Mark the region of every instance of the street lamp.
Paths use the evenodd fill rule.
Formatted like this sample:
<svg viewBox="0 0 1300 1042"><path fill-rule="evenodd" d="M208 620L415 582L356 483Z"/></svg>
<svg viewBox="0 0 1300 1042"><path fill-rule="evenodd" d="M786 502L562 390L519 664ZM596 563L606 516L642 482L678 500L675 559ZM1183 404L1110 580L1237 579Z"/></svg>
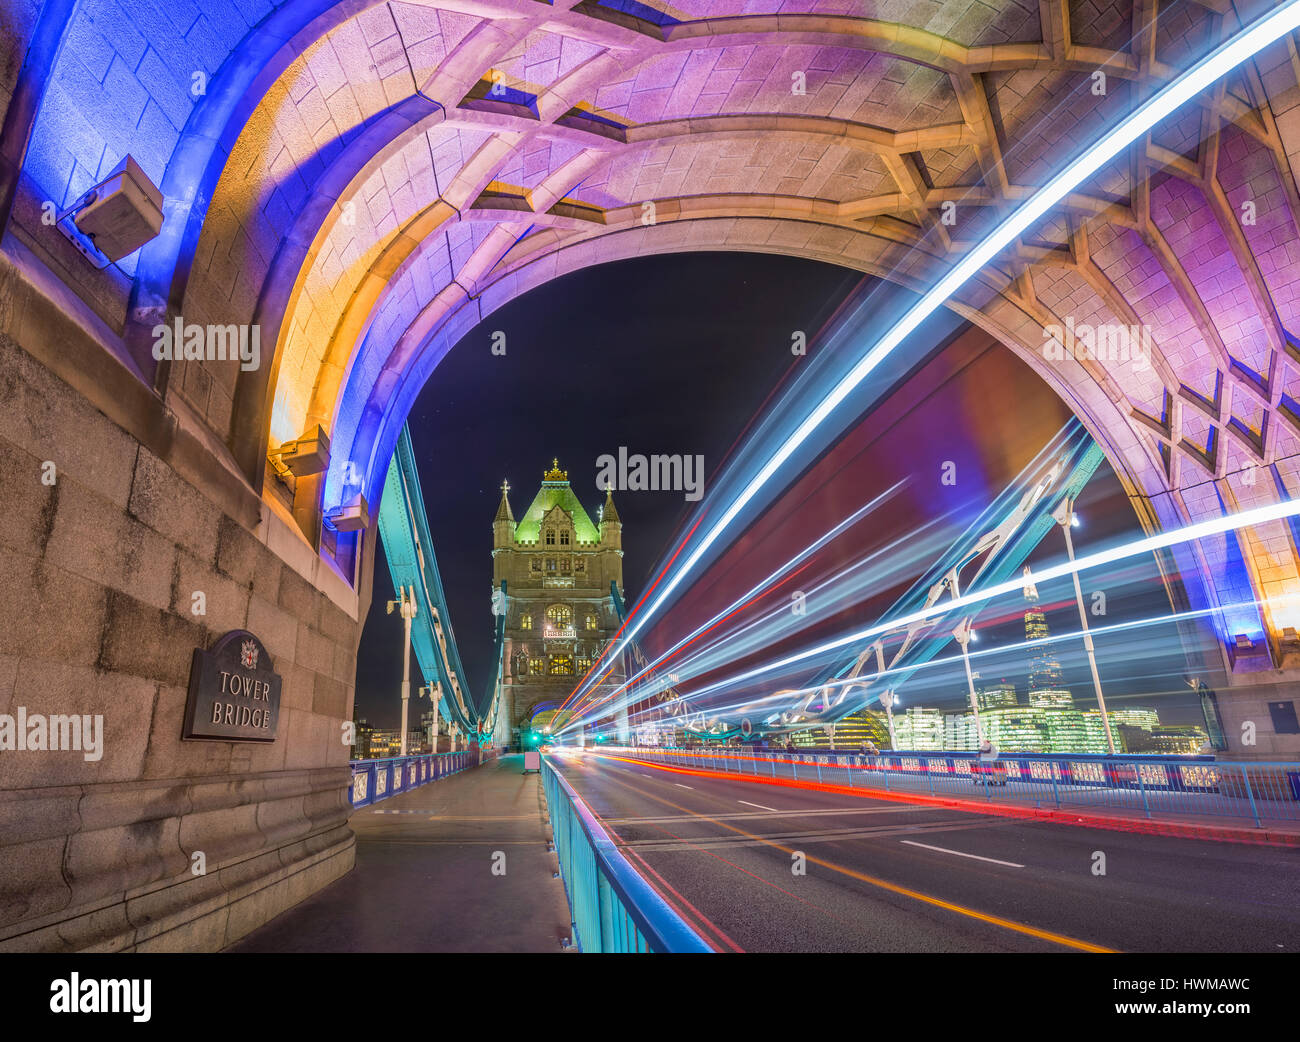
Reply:
<svg viewBox="0 0 1300 1042"><path fill-rule="evenodd" d="M419 696L424 697L429 697L432 703L432 720L430 728L429 739L431 746L431 751L436 754L438 750L439 705L441 695L440 682L435 682L431 685L427 685L419 687Z"/></svg>
<svg viewBox="0 0 1300 1042"><path fill-rule="evenodd" d="M973 638L972 617L966 617L953 632L953 636L961 646L968 685L969 699L976 727L979 744L982 751L985 744L985 737L981 719L979 713L978 702L973 681L973 676L970 665L968 646Z"/></svg>
<svg viewBox="0 0 1300 1042"><path fill-rule="evenodd" d="M1093 641L1091 637L1077 570L1072 567L1071 571L1083 637L1092 675L1095 693L1104 726L1109 753L1112 757L1116 753L1110 723L1103 696L1096 660ZM1075 560L1070 528L1078 526L1078 518L1073 509L1074 500L1066 496L1052 515L1064 532L1068 556L1072 566Z"/></svg>
<svg viewBox="0 0 1300 1042"><path fill-rule="evenodd" d="M418 614L413 587L399 589L399 600L388 600L387 605L387 613L392 614L395 609L399 609L405 625L403 680L401 689L402 707L400 743L400 756L407 756L407 735L410 688L410 656L412 619Z"/></svg>
<svg viewBox="0 0 1300 1042"><path fill-rule="evenodd" d="M881 704L885 707L891 748L896 750L898 746L896 739L894 722L892 710L897 701L895 693L891 690L887 690L881 694L880 699Z"/></svg>

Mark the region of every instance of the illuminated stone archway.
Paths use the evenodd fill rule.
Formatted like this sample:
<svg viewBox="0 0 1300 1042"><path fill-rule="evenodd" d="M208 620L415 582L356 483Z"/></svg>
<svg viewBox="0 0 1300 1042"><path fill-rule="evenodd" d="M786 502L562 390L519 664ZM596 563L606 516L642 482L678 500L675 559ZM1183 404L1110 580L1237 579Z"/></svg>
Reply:
<svg viewBox="0 0 1300 1042"><path fill-rule="evenodd" d="M374 505L398 427L438 357L504 301L565 271L637 253L695 249L757 249L825 260L922 287L1049 174L1062 154L1100 132L1256 12L1214 1L1161 13L1154 6L1012 3L990 8L951 0L918 26L904 0L880 0L857 16L830 0L800 12L752 13L733 0L699 0L626 12L599 2L537 6L520 0L378 5L317 0L244 27L223 25L228 57L206 56L214 86L194 103L159 174L179 217L142 255L125 320L126 336L162 309L199 321L244 319L261 325L272 359L252 374L170 364L157 382L201 411L256 491L278 489L266 473L265 451L320 423L334 443L331 472L279 491L306 537L347 572L357 547L322 528L322 513L359 491ZM1300 385L1296 78L1300 60L1290 39L1223 82L1090 184L965 291L954 306L1023 356L1073 408L1103 445L1149 529L1293 495L1300 486ZM1225 641L1245 632L1275 665L1299 656L1281 637L1300 622L1300 576L1293 533L1281 522L1183 563L1183 570L1228 578L1207 586L1205 601L1258 600L1263 611L1220 621ZM1150 365L1045 359L1043 329L1141 326L1151 332ZM47 177L48 152L38 150L28 176ZM31 136L39 147L51 122L43 113Z"/></svg>
<svg viewBox="0 0 1300 1042"><path fill-rule="evenodd" d="M927 285L1071 153L1269 4L939 0L916 26L913 0L683 1L677 4L514 0L322 0L247 6L207 0L142 16L125 0L119 14L92 0L52 0L11 25L0 70L0 215L6 231L0 274L7 386L41 389L4 419L13 459L61 459L70 484L61 503L34 491L28 513L54 527L12 551L29 567L54 567L97 584L80 617L103 617L75 638L33 636L16 655L71 668L68 690L102 674L158 709L149 713L148 753L114 779L140 786L209 775L301 774L297 796L264 792L253 820L275 821L277 800L301 800L301 835L269 823L251 846L238 793L214 810L229 859L280 850L280 906L327 879L319 854L328 835L335 874L349 861L337 728L350 707L359 624L368 606L374 532L337 535L322 515L359 491L374 509L397 429L441 354L504 302L561 274L625 256L688 250L758 250L829 261L914 288ZM951 305L1024 358L1073 408L1106 450L1146 527L1156 529L1300 494L1300 57L1294 37L1269 49L1134 148L970 284ZM228 620L258 629L289 676L291 737L277 750L210 763L169 736L184 661L139 662L105 635L125 633L182 649L209 641ZM1180 563L1212 602L1259 601L1260 613L1220 620L1223 641L1255 640L1251 654L1229 656L1243 679L1251 667L1300 665L1300 647L1284 639L1300 620L1296 533L1278 522ZM164 233L121 265L95 271L42 217L71 203L130 152L166 195ZM127 871L108 842L79 884L53 883L19 913L23 927L103 939L95 903L183 869L161 846ZM262 332L263 364L247 372L225 362L155 362L148 348L153 324L179 318L195 324L256 324ZM1043 329L1066 326L1142 326L1151 332L1150 365L1048 358ZM113 521L175 563L176 572L103 572L73 511ZM287 482L267 467L267 451L319 424L333 441L330 472ZM211 588L213 613L197 624L177 597L178 584ZM1261 699L1244 699L1228 720L1269 717ZM134 460L128 472L106 463L106 445ZM1259 745L1257 755L1293 755L1294 745ZM82 505L77 482L100 498ZM88 767L67 783L93 784Z"/></svg>

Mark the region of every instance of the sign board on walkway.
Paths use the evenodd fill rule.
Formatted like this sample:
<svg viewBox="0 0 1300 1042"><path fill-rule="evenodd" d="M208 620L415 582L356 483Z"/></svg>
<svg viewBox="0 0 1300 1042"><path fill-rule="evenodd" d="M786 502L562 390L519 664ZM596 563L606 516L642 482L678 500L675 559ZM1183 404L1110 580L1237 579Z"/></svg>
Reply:
<svg viewBox="0 0 1300 1042"><path fill-rule="evenodd" d="M541 755L539 751L528 751L524 753L524 771L540 771Z"/></svg>
<svg viewBox="0 0 1300 1042"><path fill-rule="evenodd" d="M275 740L281 696L281 677L273 671L271 658L258 638L244 629L225 633L210 650L194 649L182 736L186 740L209 740L271 742Z"/></svg>

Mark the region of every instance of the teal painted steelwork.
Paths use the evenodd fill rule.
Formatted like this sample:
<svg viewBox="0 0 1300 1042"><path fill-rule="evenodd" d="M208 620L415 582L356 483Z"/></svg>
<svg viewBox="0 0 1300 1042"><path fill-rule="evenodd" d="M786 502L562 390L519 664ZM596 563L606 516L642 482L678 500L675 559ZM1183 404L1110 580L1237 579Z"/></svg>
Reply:
<svg viewBox="0 0 1300 1042"><path fill-rule="evenodd" d="M556 851L573 918L574 940L584 953L705 953L713 950L628 862L590 809L546 757L542 758L542 774Z"/></svg>
<svg viewBox="0 0 1300 1042"><path fill-rule="evenodd" d="M379 529L395 589L413 588L418 608L412 627L412 644L424 684L441 683L440 717L454 721L464 733L482 744L490 743L495 725L505 624L506 597L504 581L496 611L495 653L496 671L481 700L475 701L460 659L428 526L409 429L403 426L386 478L379 513ZM435 616L441 625L443 637L440 641L434 624Z"/></svg>

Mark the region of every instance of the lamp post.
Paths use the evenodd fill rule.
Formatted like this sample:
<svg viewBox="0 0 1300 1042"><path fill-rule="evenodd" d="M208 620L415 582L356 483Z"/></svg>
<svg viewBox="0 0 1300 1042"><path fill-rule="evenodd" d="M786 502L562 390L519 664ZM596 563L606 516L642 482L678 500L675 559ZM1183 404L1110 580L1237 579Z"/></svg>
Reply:
<svg viewBox="0 0 1300 1042"><path fill-rule="evenodd" d="M1071 571L1085 648L1089 662L1097 701L1105 731L1109 754L1114 756L1116 752L1112 732L1100 682L1093 641L1090 632L1077 570L1072 567ZM1068 556L1072 566L1075 561L1071 532L1071 528L1078 524L1077 516L1073 510L1073 500L1066 497L1053 513L1053 519L1063 528Z"/></svg>
<svg viewBox="0 0 1300 1042"><path fill-rule="evenodd" d="M898 747L896 739L894 722L892 710L896 700L893 689L884 691L880 697L880 702L885 706L891 748L896 750Z"/></svg>
<svg viewBox="0 0 1300 1042"><path fill-rule="evenodd" d="M399 600L388 600L387 605L387 613L392 614L395 609L399 609L404 621L404 655L403 678L401 689L402 706L400 744L400 756L407 756L407 735L410 689L410 656L412 619L418 614L413 587L409 588L402 587L399 591Z"/></svg>
<svg viewBox="0 0 1300 1042"><path fill-rule="evenodd" d="M431 751L436 754L438 750L439 707L441 692L439 681L430 685L422 686L419 690L420 697L429 697L432 704L432 719L429 736Z"/></svg>
<svg viewBox="0 0 1300 1042"><path fill-rule="evenodd" d="M966 617L953 632L953 636L961 646L968 685L969 698L980 747L982 751L986 741L980 716L969 658L968 646L973 637L972 617Z"/></svg>

